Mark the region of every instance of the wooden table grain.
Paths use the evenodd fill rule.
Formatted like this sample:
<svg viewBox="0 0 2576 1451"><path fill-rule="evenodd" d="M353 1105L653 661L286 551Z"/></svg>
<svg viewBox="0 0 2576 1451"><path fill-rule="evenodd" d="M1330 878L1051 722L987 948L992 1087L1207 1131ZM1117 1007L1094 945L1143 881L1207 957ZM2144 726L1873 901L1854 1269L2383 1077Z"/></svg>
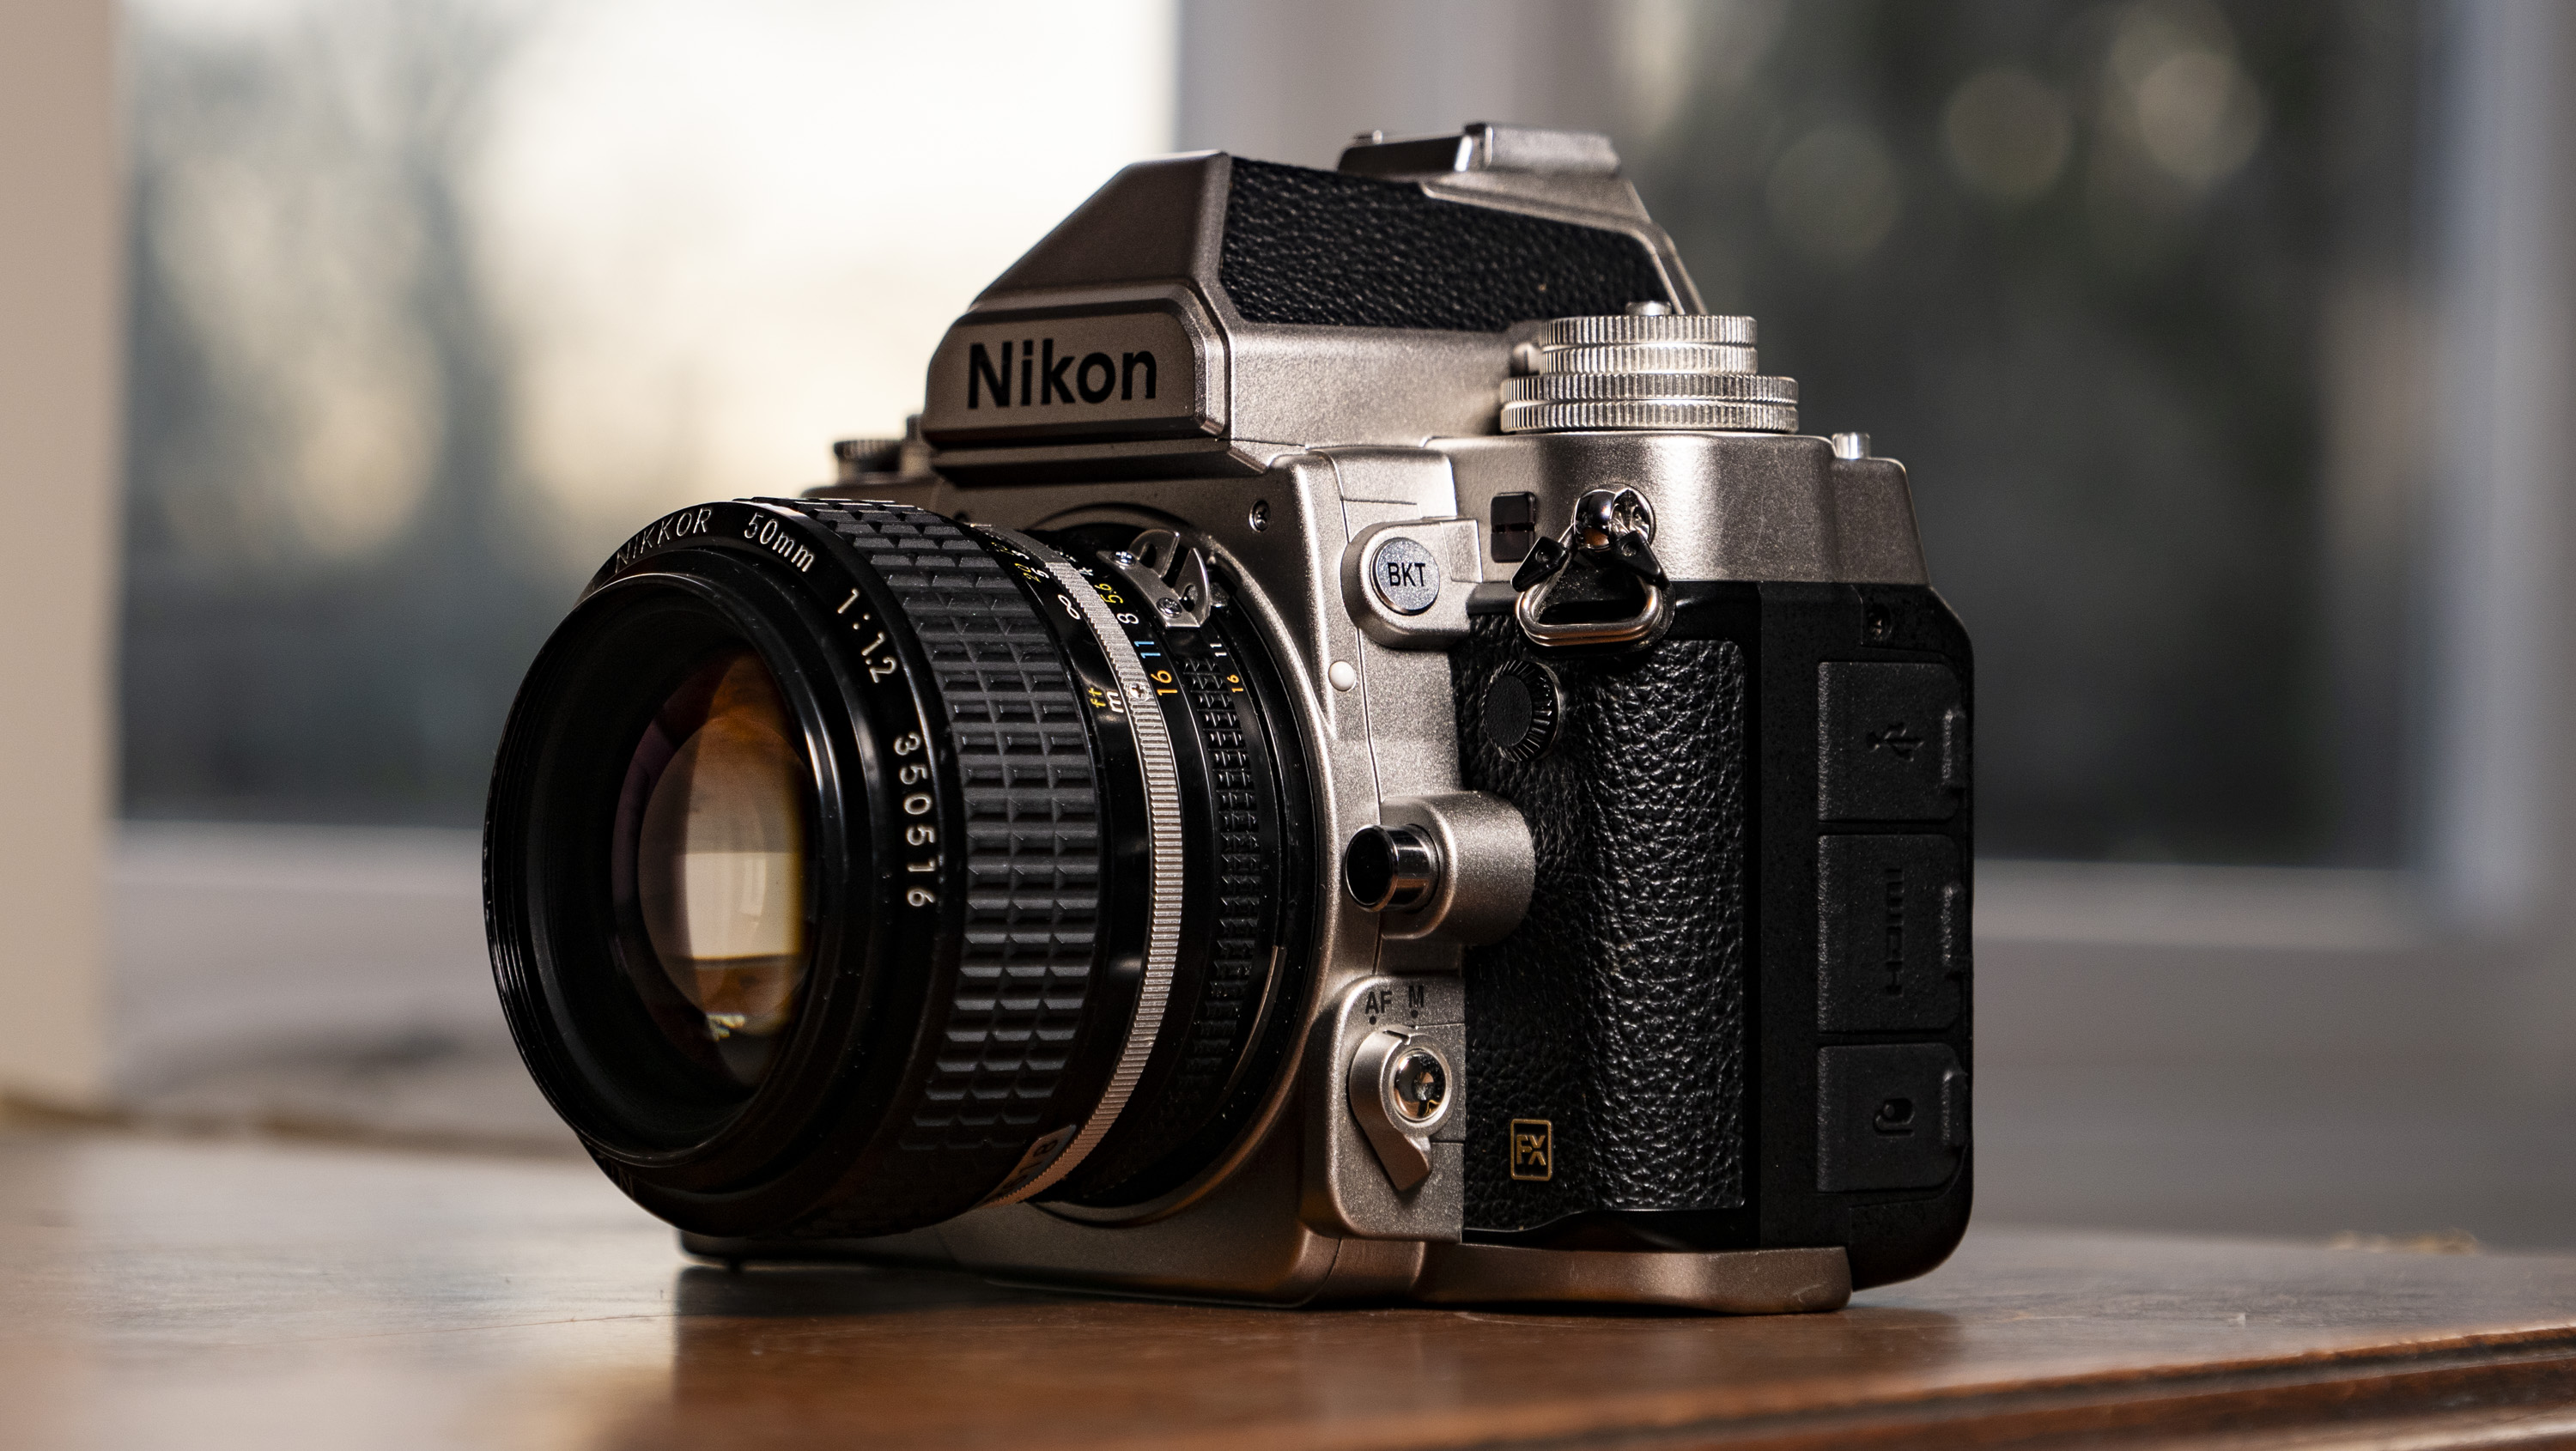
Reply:
<svg viewBox="0 0 2576 1451"><path fill-rule="evenodd" d="M2457 1256L1979 1227L1949 1266L1920 1281L1864 1294L1838 1315L1768 1318L1401 1308L1292 1312L1131 1303L1003 1289L956 1277L849 1270L728 1272L683 1263L667 1233L582 1164L100 1133L0 1133L0 1445L39 1447L408 1447L632 1448L1061 1446L1434 1448L1465 1445L1808 1446L2203 1444L2235 1447L2576 1445L2576 1257Z"/></svg>

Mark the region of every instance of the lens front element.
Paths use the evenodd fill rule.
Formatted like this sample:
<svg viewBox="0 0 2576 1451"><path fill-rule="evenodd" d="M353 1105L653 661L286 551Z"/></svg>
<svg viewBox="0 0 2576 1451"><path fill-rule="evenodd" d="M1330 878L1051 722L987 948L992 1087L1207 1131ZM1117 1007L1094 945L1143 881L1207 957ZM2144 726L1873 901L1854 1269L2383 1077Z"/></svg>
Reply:
<svg viewBox="0 0 2576 1451"><path fill-rule="evenodd" d="M612 860L631 864L632 882L618 884L640 915L650 965L629 961L629 971L657 969L688 1006L685 1012L656 1014L666 1033L698 1040L681 1046L712 1055L727 1075L746 1085L758 1080L793 1015L806 962L807 864L804 826L811 809L810 772L798 746L791 716L771 674L752 650L735 647L703 663L668 697L634 749L617 829L632 833L631 850L612 853Z"/></svg>

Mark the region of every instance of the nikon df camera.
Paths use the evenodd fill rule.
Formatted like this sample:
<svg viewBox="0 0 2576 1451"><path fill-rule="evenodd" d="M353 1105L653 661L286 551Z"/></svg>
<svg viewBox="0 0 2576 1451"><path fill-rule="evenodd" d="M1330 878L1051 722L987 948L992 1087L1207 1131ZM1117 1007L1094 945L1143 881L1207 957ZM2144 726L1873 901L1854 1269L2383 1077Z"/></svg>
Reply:
<svg viewBox="0 0 2576 1451"><path fill-rule="evenodd" d="M603 565L526 676L500 749L487 822L487 913L496 974L518 1045L542 1089L613 1180L703 1256L956 1267L1001 1280L1261 1303L1605 1300L1744 1312L1824 1309L1941 1261L1969 1216L1970 645L1926 578L1904 469L1855 433L1800 435L1794 381L1758 371L1753 319L1710 314L1601 136L1477 124L1458 136L1355 144L1332 172L1198 153L1129 166L984 291L935 351L912 437L841 445L839 482L803 495L710 501L651 521Z"/></svg>

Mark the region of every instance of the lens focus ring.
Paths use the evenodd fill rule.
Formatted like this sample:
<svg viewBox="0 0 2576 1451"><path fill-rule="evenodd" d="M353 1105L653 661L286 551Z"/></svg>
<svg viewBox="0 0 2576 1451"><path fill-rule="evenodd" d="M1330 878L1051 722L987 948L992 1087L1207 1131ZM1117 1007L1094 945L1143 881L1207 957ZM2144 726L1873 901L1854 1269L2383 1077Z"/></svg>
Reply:
<svg viewBox="0 0 2576 1451"><path fill-rule="evenodd" d="M936 514L891 506L813 507L808 512L852 544L892 591L931 663L958 766L967 823L965 928L933 1073L901 1139L905 1150L1019 1150L1058 1090L1088 999L1101 913L1102 847L1097 775L1075 693L1051 633L1007 572L967 530ZM884 1200L871 1196L802 1229L816 1236L864 1232L852 1222L880 1214Z"/></svg>

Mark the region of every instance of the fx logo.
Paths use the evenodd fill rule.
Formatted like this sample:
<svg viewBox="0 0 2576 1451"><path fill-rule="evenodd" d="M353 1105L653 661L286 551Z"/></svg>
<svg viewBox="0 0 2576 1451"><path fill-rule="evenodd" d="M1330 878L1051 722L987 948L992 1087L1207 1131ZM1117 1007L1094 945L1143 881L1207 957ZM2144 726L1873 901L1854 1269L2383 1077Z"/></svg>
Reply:
<svg viewBox="0 0 2576 1451"><path fill-rule="evenodd" d="M1552 1123L1546 1120L1517 1119L1510 1121L1510 1177L1515 1180L1544 1181L1551 1179L1553 1162Z"/></svg>

